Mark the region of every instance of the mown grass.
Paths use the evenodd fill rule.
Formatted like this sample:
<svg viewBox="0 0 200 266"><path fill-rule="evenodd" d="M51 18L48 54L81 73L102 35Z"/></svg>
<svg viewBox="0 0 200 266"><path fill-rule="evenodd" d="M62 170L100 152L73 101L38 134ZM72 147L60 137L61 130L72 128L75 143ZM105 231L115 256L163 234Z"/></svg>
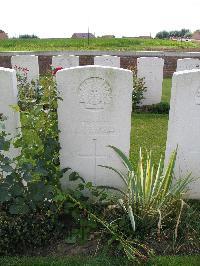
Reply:
<svg viewBox="0 0 200 266"><path fill-rule="evenodd" d="M49 257L5 257L0 258L0 265L5 266L48 266L46 265L55 266L100 266L104 265L109 266L118 266L125 265L123 266L133 265L137 265L130 263L126 258L120 258L104 256L90 257L91 256L83 257L79 257L73 256L75 257L65 257L61 258ZM200 256L177 256L157 257L150 260L145 264L142 265L151 266L196 266L200 265Z"/></svg>
<svg viewBox="0 0 200 266"><path fill-rule="evenodd" d="M163 81L163 85L162 98L162 102L168 102L168 103L170 102L171 92L172 79L170 78L165 78Z"/></svg>
<svg viewBox="0 0 200 266"><path fill-rule="evenodd" d="M168 122L168 114L156 114L144 113L138 114L133 113L132 117L131 140L131 144L130 159L136 164L139 157L139 152L140 146L144 152L147 150L152 150L153 160L155 163L159 160L161 155L165 156L164 155L165 151L167 134ZM170 103L171 87L171 78L165 78L163 82L162 101Z"/></svg>
<svg viewBox="0 0 200 266"><path fill-rule="evenodd" d="M103 50L124 51L147 50L174 50L195 49L200 50L200 42L184 42L168 40L152 39L140 39L126 38L106 39L100 38L90 39L89 46L87 39L76 39L64 38L62 39L14 39L0 40L0 51L46 51L79 50Z"/></svg>
<svg viewBox="0 0 200 266"><path fill-rule="evenodd" d="M200 264L200 256L198 255L194 255L196 256L173 256L161 257L157 257L154 259L153 259L148 263L146 264L149 266L199 266Z"/></svg>
<svg viewBox="0 0 200 266"><path fill-rule="evenodd" d="M132 114L132 118L131 141L130 158L136 165L139 157L139 150L141 146L143 152L151 150L152 151L153 161L155 163L159 161L161 155L165 156L164 155L165 151L167 133L168 121L168 115L164 114L143 114Z"/></svg>

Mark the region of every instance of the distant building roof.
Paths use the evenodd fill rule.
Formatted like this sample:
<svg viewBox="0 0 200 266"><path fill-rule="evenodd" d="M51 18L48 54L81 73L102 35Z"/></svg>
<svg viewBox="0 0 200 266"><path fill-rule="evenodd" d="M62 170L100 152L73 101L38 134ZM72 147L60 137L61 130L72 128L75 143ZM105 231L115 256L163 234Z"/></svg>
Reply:
<svg viewBox="0 0 200 266"><path fill-rule="evenodd" d="M192 38L192 39L196 40L200 40L200 30L197 30L193 33Z"/></svg>
<svg viewBox="0 0 200 266"><path fill-rule="evenodd" d="M150 36L139 36L136 38L148 39L152 39L152 37Z"/></svg>
<svg viewBox="0 0 200 266"><path fill-rule="evenodd" d="M143 39L152 39L152 37L150 36L122 36L122 38L136 39L140 38Z"/></svg>
<svg viewBox="0 0 200 266"><path fill-rule="evenodd" d="M101 38L115 38L115 35L102 35Z"/></svg>
<svg viewBox="0 0 200 266"><path fill-rule="evenodd" d="M89 38L95 38L95 35L91 33L74 33L72 36L72 38L84 38L84 39L88 38L88 34L89 36Z"/></svg>

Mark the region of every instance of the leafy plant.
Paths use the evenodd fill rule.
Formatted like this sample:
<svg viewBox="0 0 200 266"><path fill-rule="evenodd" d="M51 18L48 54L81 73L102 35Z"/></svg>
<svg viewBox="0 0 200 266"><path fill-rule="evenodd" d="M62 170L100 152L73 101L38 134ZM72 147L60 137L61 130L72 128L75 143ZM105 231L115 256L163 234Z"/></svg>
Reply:
<svg viewBox="0 0 200 266"><path fill-rule="evenodd" d="M133 73L133 83L132 100L132 105L133 111L139 105L144 98L144 92L146 92L145 79L143 78L138 78L137 76L137 72L136 68L129 67L131 68L129 68Z"/></svg>
<svg viewBox="0 0 200 266"><path fill-rule="evenodd" d="M169 112L170 107L169 103L165 102L161 102L157 104L147 105L145 105L141 106L136 109L136 112L143 112L163 114L168 114Z"/></svg>
<svg viewBox="0 0 200 266"><path fill-rule="evenodd" d="M79 198L80 199L77 199L76 194L64 193L60 191L60 194L58 198L60 200L64 200L64 201L69 203L70 202L79 209L81 213L84 213L85 218L85 222L92 221L97 223L112 236L112 241L116 241L119 242L124 252L129 260L132 261L136 262L142 261L146 261L148 256L149 256L149 251L148 247L144 245L133 239L131 240L126 238L126 236L121 232L115 229L115 227L110 223L104 220L104 219L101 214L96 214L94 210L91 209L91 202L90 204L90 208L87 203ZM93 190L91 187L91 191ZM72 240L74 240L73 237ZM69 241L69 239L66 240Z"/></svg>
<svg viewBox="0 0 200 266"><path fill-rule="evenodd" d="M59 148L57 118L57 102L59 98L56 88L56 84L52 76L43 77L40 81L27 83L27 74L23 76L18 76L19 105L16 109L20 112L22 128L22 134L17 136L15 140L9 140L9 134L2 130L0 133L0 169L1 173L0 184L0 202L7 205L10 213L15 214L23 214L34 210L40 206L47 203L52 200L57 188L60 187L60 178L62 175L59 165ZM20 156L14 158L10 158L5 155L13 141L15 147L21 150Z"/></svg>
<svg viewBox="0 0 200 266"><path fill-rule="evenodd" d="M0 209L0 256L5 255L24 254L28 251L43 247L51 242L56 239L61 238L61 234L63 234L63 230L67 228L68 225L63 225L59 218L59 214L56 210L55 205L53 209L52 203L51 206L46 207L28 214L19 214L15 215L11 214L5 209Z"/></svg>
<svg viewBox="0 0 200 266"><path fill-rule="evenodd" d="M158 226L160 231L162 221L171 211L182 198L187 189L188 184L193 180L190 176L180 179L174 183L173 182L174 177L173 172L177 151L174 151L168 165L164 169L164 161L162 157L159 163L157 169L154 169L154 165L152 163L151 153L147 152L145 164L141 150L140 151L138 165L136 170L131 162L123 152L114 146L108 146L113 149L121 159L126 169L126 175L111 166L102 166L116 172L124 182L125 189L120 191L123 197L119 199L119 203L122 209L129 217L134 232L137 226L135 223L135 217L139 217L144 221L150 217L154 219L158 216Z"/></svg>

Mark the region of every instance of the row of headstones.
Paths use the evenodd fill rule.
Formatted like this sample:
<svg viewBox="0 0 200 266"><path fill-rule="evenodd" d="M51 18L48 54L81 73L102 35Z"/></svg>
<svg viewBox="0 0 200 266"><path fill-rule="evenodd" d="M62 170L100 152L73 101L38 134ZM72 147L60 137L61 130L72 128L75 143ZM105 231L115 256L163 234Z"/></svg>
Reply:
<svg viewBox="0 0 200 266"><path fill-rule="evenodd" d="M85 66L65 69L57 72L56 77L57 84L63 100L59 102L58 111L58 122L59 122L61 150L60 155L61 167L70 167L78 172L86 179L92 180L96 184L121 187L122 185L115 174L97 165L110 165L119 169L124 170L119 160L107 146L112 145L116 146L122 150L128 155L130 147L131 111L132 72L124 69L98 66ZM200 70L189 70L191 71L176 72L173 77L172 91L168 133L166 149L166 162L168 161L171 153L175 149L178 143L178 153L175 170L175 174L176 178L180 178L191 172L194 177L198 177L200 170L200 143L199 139L200 127ZM9 106L17 103L17 91L16 72L13 70L0 68L0 112L9 118L6 123L6 130L16 135L16 127L19 126L19 116ZM189 196L192 198L200 198L200 182L191 185L191 191Z"/></svg>
<svg viewBox="0 0 200 266"><path fill-rule="evenodd" d="M147 105L156 104L161 102L162 94L163 73L164 61L162 58L154 57L142 57L137 59L137 74L139 78L145 78L145 82L146 90L144 93L144 98L141 105ZM39 70L38 57L33 55L23 56L13 56L11 60L12 68L17 69L18 73L25 71L27 71L27 76L29 81L34 80L39 78ZM58 55L60 56L52 56L52 64L55 68L59 66L63 68L75 67L79 66L79 56ZM114 56L104 55L106 56L94 56L94 65L100 65L105 66L116 67L120 68L120 57ZM176 71L196 69L200 68L200 59L184 58L186 59L178 59L177 63L177 67Z"/></svg>
<svg viewBox="0 0 200 266"><path fill-rule="evenodd" d="M120 161L107 146L112 145L119 147L128 155L130 147L130 141L132 98L132 72L124 69L98 66L86 66L84 67L69 68L57 72L56 77L57 87L63 100L58 102L58 120L60 132L59 138L61 147L60 158L61 168L71 167L87 180L93 181L96 185L121 186L120 180L117 180L116 176L106 169L98 166L100 164L104 165L107 164L118 168L122 168ZM20 116L10 106L17 103L17 86L16 71L11 69L0 68L0 113L9 118L5 122L5 128L13 137L18 133L17 129L20 125ZM18 153L14 148L9 151L9 156L12 157ZM61 182L65 186L65 179Z"/></svg>
<svg viewBox="0 0 200 266"><path fill-rule="evenodd" d="M145 82L146 90L144 93L144 99L140 105L149 105L158 103L161 101L162 93L163 71L164 64L164 60L160 58L154 57L142 57L137 59L137 74L139 78L145 78ZM20 56L19 55L11 57L12 68L16 69L19 74L26 71L27 75L28 81L35 80L39 78L39 70L38 57L33 55L24 56L24 55ZM60 56L52 56L52 66L66 68L75 67L79 66L79 56L58 55ZM114 56L105 55L103 56L94 56L94 65L107 66L120 68L120 57Z"/></svg>

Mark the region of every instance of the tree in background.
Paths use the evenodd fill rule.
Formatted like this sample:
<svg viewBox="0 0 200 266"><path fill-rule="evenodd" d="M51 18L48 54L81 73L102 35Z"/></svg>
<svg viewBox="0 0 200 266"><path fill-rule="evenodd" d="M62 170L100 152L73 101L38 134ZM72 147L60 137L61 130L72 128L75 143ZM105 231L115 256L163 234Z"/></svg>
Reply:
<svg viewBox="0 0 200 266"><path fill-rule="evenodd" d="M162 39L175 38L187 38L192 36L192 34L190 30L188 29L184 29L184 28L179 31L177 30L170 31L169 32L167 31L161 31L156 34L156 38Z"/></svg>
<svg viewBox="0 0 200 266"><path fill-rule="evenodd" d="M19 35L19 39L35 39L39 38L39 37L33 34L32 35L26 34L22 34L24 35Z"/></svg>
<svg viewBox="0 0 200 266"><path fill-rule="evenodd" d="M165 31L161 31L156 34L156 38L163 39L168 39L169 37L169 32Z"/></svg>

